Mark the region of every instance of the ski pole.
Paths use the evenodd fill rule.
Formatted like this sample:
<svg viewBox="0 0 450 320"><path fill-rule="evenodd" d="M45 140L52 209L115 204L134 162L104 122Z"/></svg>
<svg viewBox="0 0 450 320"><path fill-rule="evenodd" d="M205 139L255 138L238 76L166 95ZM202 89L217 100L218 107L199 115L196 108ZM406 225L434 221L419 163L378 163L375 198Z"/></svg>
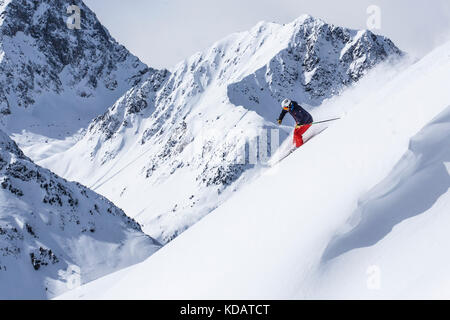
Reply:
<svg viewBox="0 0 450 320"><path fill-rule="evenodd" d="M334 121L341 119L342 118L336 118L332 119L321 121L311 123L311 125L313 125L323 123Z"/></svg>

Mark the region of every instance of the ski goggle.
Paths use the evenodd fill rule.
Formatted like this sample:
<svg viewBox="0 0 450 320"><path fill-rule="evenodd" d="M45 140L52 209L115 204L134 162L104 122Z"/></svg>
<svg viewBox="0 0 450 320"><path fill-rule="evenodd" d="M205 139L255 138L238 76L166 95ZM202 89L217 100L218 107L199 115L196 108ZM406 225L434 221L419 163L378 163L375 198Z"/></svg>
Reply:
<svg viewBox="0 0 450 320"><path fill-rule="evenodd" d="M286 111L289 111L290 110L290 106L286 106L288 107L284 107L282 108Z"/></svg>

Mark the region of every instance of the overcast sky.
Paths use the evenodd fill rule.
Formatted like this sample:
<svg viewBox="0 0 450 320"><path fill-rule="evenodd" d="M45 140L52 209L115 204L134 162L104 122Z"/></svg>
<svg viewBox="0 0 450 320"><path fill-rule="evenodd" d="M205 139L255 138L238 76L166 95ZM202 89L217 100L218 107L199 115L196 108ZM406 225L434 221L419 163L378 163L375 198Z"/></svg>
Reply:
<svg viewBox="0 0 450 320"><path fill-rule="evenodd" d="M447 39L450 40L450 0L301 0L128 0L84 0L116 39L150 66L159 68L164 67L169 68L178 62L198 51L206 48L216 41L233 32L247 30L261 20L282 23L290 22L302 14L307 13L331 23L352 28L367 28L367 9L371 4L380 7L381 29L372 31L388 36L402 49L418 57L422 56Z"/></svg>

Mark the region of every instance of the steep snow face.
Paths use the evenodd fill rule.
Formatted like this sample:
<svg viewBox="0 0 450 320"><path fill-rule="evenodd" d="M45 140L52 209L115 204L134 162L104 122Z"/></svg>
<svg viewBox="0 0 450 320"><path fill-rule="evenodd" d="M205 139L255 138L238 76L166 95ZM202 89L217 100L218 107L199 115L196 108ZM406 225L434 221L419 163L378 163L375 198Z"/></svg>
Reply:
<svg viewBox="0 0 450 320"><path fill-rule="evenodd" d="M446 254L450 249L448 233L450 205L450 105L409 141L409 148L387 177L361 197L357 209L353 212L348 221L336 234L329 243L322 257L324 271L319 281L315 282L314 294L325 297L392 298L402 298L419 299L424 297L441 299L450 297L450 280L446 272L450 264ZM348 286L344 289L340 279L345 272ZM364 276L366 271L366 281L360 281Z"/></svg>
<svg viewBox="0 0 450 320"><path fill-rule="evenodd" d="M391 41L367 31L355 31L330 25L309 16L304 16L287 25L260 23L250 31L231 35L176 66L172 73L162 71L154 73L124 95L102 116L95 119L83 139L67 152L45 160L41 164L70 179L81 181L114 201L144 225L144 230L165 244L219 205L241 184L254 174L278 143L288 137L291 129L287 127L278 128L274 123L280 111L280 100L288 95L310 109L360 79L368 70L382 61L403 55ZM286 124L292 124L292 120L286 117Z"/></svg>
<svg viewBox="0 0 450 320"><path fill-rule="evenodd" d="M144 74L152 74L156 70L150 69L124 47L116 42L98 20L93 12L80 0L68 2L61 0L11 0L2 2L0 19L0 115L2 124L6 131L13 136L29 155L38 160L52 153L48 149L51 142L61 140L76 133L80 128L85 128L92 119L102 113L130 88L141 80ZM72 13L66 13L70 4L80 7L80 29L69 29L66 22Z"/></svg>
<svg viewBox="0 0 450 320"><path fill-rule="evenodd" d="M325 298L449 298L449 246L450 174L448 170L450 157L450 92L447 87L450 80L450 42L387 82L382 89L374 91L373 86L363 89L367 95L341 120L254 181L248 184L220 207L143 263L98 280L68 294L63 298L170 298L193 299L230 298L234 299ZM165 273L157 274L163 267Z"/></svg>
<svg viewBox="0 0 450 320"><path fill-rule="evenodd" d="M142 232L139 224L125 215L123 211L103 197L76 183L69 182L34 164L4 132L0 133L0 299L33 299L50 298L76 286L141 261L159 249L160 245Z"/></svg>

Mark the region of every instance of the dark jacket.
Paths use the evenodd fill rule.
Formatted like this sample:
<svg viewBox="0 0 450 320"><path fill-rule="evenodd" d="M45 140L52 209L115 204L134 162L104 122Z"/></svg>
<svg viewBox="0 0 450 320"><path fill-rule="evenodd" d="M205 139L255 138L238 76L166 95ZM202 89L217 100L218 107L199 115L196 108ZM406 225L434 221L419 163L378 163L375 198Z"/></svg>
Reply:
<svg viewBox="0 0 450 320"><path fill-rule="evenodd" d="M296 122L297 125L301 125L310 124L314 121L311 115L296 102L292 100L292 104L291 107L289 111L287 111L283 109L278 119L280 121L282 121L286 114L289 112Z"/></svg>

